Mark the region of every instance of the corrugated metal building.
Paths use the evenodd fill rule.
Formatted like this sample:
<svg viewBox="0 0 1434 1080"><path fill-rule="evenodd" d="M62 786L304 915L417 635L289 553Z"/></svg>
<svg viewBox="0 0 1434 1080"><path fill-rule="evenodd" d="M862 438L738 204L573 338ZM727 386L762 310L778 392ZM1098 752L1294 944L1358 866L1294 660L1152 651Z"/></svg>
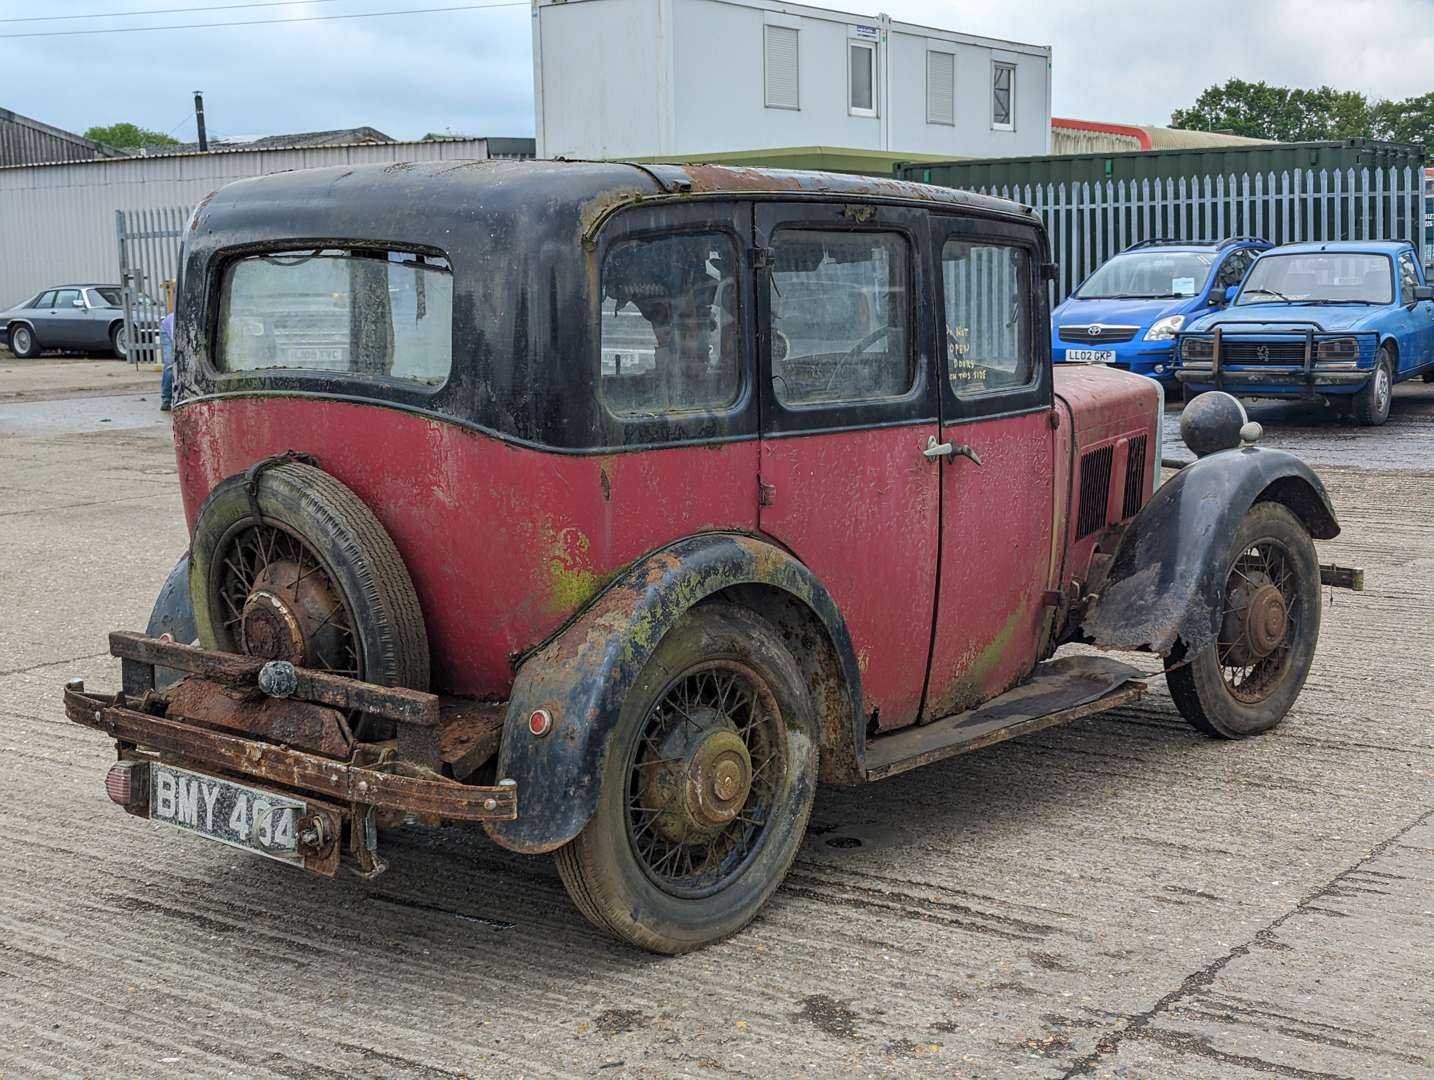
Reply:
<svg viewBox="0 0 1434 1080"><path fill-rule="evenodd" d="M255 150L234 149L153 157L127 157L87 161L67 161L0 168L0 310L48 286L69 281L117 282L119 276L115 211L191 207L228 182L269 173L335 165L438 160L486 160L491 156L488 139L472 139ZM515 140L495 140L494 156L513 154Z"/></svg>
<svg viewBox="0 0 1434 1080"><path fill-rule="evenodd" d="M123 156L122 151L5 109L0 109L0 166L23 165L40 162L85 161L102 158Z"/></svg>

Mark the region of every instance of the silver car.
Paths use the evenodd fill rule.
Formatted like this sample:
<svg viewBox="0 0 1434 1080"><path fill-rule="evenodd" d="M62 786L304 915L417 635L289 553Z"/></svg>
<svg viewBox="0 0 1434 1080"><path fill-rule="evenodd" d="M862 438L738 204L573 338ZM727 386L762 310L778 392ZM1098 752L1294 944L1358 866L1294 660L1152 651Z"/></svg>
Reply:
<svg viewBox="0 0 1434 1080"><path fill-rule="evenodd" d="M0 314L0 339L18 358L31 358L48 349L95 351L109 350L122 359L128 358L129 346L124 321L121 287L116 285L73 284L47 289L23 303ZM141 309L143 322L158 321L151 300ZM153 320L144 317L145 313L154 316Z"/></svg>

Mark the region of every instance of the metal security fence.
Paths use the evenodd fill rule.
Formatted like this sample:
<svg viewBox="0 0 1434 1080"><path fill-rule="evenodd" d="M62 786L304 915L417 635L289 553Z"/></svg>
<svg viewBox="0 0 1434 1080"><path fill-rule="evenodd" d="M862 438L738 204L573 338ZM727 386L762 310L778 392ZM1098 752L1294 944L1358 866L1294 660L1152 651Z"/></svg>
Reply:
<svg viewBox="0 0 1434 1080"><path fill-rule="evenodd" d="M1424 251L1425 196L1423 170L1408 167L1383 169L1311 170L1087 183L1015 185L974 189L1032 206L1046 222L1058 268L1054 302L1064 299L1090 272L1130 244L1153 238L1216 239L1231 236L1259 236L1276 243L1327 240L1408 239Z"/></svg>
<svg viewBox="0 0 1434 1080"><path fill-rule="evenodd" d="M171 290L178 277L180 244L191 210L185 206L130 211L116 210L116 224L128 359L135 364L160 362L159 322L174 303Z"/></svg>

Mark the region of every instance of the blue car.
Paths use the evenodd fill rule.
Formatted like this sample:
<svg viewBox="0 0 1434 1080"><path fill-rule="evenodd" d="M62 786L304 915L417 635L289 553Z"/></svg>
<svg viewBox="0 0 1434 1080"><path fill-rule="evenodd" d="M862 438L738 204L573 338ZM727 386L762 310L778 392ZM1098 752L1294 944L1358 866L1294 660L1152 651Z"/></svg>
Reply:
<svg viewBox="0 0 1434 1080"><path fill-rule="evenodd" d="M1259 256L1227 310L1187 322L1179 335L1180 361L1176 374L1188 395L1217 388L1244 397L1322 398L1343 406L1360 424L1377 425L1388 420L1393 384L1417 375L1434 376L1434 297L1412 243L1403 241L1337 242L1287 244Z"/></svg>
<svg viewBox="0 0 1434 1080"><path fill-rule="evenodd" d="M1230 238L1220 241L1148 240L1131 246L1101 265L1052 313L1052 351L1055 362L1099 363L1172 382L1175 365L1174 339L1186 322L1225 304L1229 287L1239 285L1257 255L1272 245L1258 238Z"/></svg>

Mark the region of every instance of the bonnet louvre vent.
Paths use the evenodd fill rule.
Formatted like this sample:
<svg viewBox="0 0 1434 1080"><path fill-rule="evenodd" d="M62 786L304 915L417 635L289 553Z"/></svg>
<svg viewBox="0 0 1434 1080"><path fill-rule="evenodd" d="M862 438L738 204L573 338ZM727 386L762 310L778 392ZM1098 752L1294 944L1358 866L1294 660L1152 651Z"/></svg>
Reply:
<svg viewBox="0 0 1434 1080"><path fill-rule="evenodd" d="M1101 529L1106 523L1114 449L1112 444L1087 452L1082 456L1080 470L1080 490L1077 523L1077 539L1085 537Z"/></svg>
<svg viewBox="0 0 1434 1080"><path fill-rule="evenodd" d="M1146 458L1147 436L1143 434L1129 439L1122 515L1122 519L1129 518L1138 513L1143 503L1146 484Z"/></svg>

